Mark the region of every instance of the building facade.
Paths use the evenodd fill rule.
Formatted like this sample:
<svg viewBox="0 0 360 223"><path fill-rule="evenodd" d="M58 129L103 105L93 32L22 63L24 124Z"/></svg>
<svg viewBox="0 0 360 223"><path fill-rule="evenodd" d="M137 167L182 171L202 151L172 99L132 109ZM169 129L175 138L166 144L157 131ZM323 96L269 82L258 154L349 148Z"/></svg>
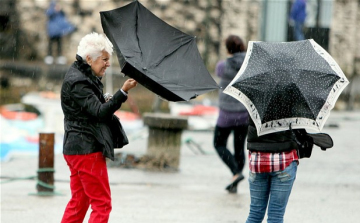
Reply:
<svg viewBox="0 0 360 223"><path fill-rule="evenodd" d="M227 57L224 45L224 40L228 34L236 34L242 37L246 43L250 40L263 41L292 41L291 24L289 20L289 11L293 0L181 0L177 1L169 0L141 0L140 2L151 11L166 22L184 32L197 37L198 48L210 72L213 72L217 60ZM308 16L306 22L305 34L306 38L312 38L329 51L348 76L360 73L357 68L360 55L360 32L356 31L360 23L360 4L358 0L307 0L307 8ZM47 53L48 38L46 32L46 17L45 12L51 0L2 0L0 4L0 40L1 46L0 59L10 59L42 61ZM73 61L79 39L91 31L102 32L99 12L109 10L129 4L131 0L100 0L96 1L80 0L58 0L67 16L68 20L77 27L77 31L64 38L64 55L69 61Z"/></svg>

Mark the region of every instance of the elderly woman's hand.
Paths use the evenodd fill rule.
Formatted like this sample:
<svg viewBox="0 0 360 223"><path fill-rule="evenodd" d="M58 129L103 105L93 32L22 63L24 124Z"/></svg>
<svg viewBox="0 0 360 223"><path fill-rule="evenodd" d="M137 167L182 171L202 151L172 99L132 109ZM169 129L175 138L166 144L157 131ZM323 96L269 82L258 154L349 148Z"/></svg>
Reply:
<svg viewBox="0 0 360 223"><path fill-rule="evenodd" d="M129 79L125 81L121 89L126 92L127 92L131 89L135 87L136 87L137 83L138 82L133 79Z"/></svg>

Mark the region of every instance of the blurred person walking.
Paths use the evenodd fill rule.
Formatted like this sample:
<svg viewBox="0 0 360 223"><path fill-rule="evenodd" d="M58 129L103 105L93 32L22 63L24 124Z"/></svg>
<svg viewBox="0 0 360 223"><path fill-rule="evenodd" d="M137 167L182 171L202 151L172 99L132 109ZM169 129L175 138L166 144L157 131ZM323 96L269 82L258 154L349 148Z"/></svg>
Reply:
<svg viewBox="0 0 360 223"><path fill-rule="evenodd" d="M126 80L121 88L109 99L105 100L103 92L103 85L100 80L105 74L106 69L110 66L110 58L113 51L113 46L106 36L98 33L92 33L84 36L79 43L75 62L70 67L64 79L61 91L61 104L64 115L64 126L65 132L64 136L63 151L64 157L70 170L70 185L72 196L66 207L61 223L76 222L82 222L90 205L92 209L89 222L108 222L109 216L112 209L111 196L106 163L106 157L114 161L114 148L121 148L129 142L119 120L114 114L127 99L128 91L136 86L137 82L132 79Z"/></svg>
<svg viewBox="0 0 360 223"><path fill-rule="evenodd" d="M50 4L49 8L45 11L48 18L47 25L47 32L49 40L48 41L48 53L44 60L45 64L52 64L54 61L53 49L53 45L56 44L57 48L57 52L56 63L61 64L66 64L66 59L63 55L62 48L62 37L71 33L75 30L75 26L70 23L67 19L65 14L60 5L54 0Z"/></svg>
<svg viewBox="0 0 360 223"><path fill-rule="evenodd" d="M295 40L297 41L306 39L305 38L304 35L304 30L303 32L305 20L307 15L306 12L306 0L295 0L291 8L290 17L294 23L293 31Z"/></svg>
<svg viewBox="0 0 360 223"><path fill-rule="evenodd" d="M237 187L239 182L245 178L242 173L245 161L245 152L244 154L245 139L247 134L248 122L248 112L242 103L230 96L220 91L219 94L219 114L215 128L214 135L214 146L218 154L222 160L229 168L233 176L230 184L225 188L230 193L237 193ZM243 63L246 52L246 47L241 38L235 35L229 35L225 41L227 52L230 56L225 60L219 61L216 66L216 75L221 78L219 86L223 89L233 80ZM233 133L234 144L233 153L227 148L228 139L231 133Z"/></svg>

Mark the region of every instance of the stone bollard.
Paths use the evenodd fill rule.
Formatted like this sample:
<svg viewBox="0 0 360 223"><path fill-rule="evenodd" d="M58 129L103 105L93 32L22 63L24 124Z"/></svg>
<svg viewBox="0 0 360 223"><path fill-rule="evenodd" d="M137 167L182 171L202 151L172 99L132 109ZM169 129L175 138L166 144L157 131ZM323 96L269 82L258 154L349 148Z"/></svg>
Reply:
<svg viewBox="0 0 360 223"><path fill-rule="evenodd" d="M180 160L180 152L182 131L188 127L187 117L174 116L169 114L157 113L145 113L143 117L144 123L146 125L149 127L149 132L147 150L146 158L142 159L146 164L145 168L150 169L177 171L179 166Z"/></svg>

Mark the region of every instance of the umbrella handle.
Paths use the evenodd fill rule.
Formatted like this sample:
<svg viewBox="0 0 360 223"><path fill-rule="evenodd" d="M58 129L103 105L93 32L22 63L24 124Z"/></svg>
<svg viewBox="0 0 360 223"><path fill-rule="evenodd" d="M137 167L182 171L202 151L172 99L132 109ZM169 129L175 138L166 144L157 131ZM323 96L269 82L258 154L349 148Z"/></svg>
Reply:
<svg viewBox="0 0 360 223"><path fill-rule="evenodd" d="M310 158L311 156L312 150L314 143L312 138L308 136L308 135L305 129L301 129L296 132L292 129L291 124L293 123L290 123L289 127L295 141L298 146L297 150L298 156L300 159L303 158ZM300 135L300 136L297 135L301 134Z"/></svg>

